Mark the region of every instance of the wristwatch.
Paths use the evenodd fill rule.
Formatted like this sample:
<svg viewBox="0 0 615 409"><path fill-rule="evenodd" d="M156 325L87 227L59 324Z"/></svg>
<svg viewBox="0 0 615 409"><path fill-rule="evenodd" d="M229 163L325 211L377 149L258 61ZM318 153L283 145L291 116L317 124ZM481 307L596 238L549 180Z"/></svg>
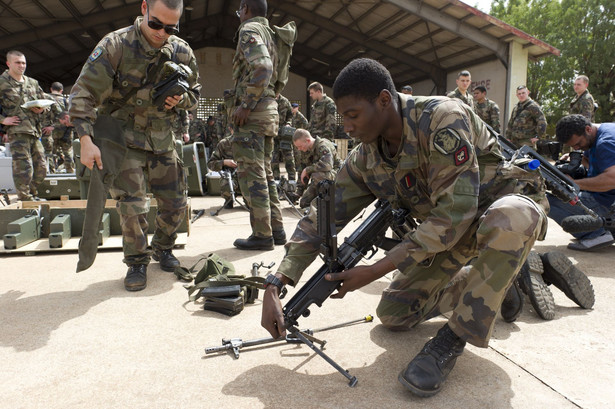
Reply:
<svg viewBox="0 0 615 409"><path fill-rule="evenodd" d="M264 285L265 290L269 285L273 285L277 287L279 291L280 297L278 298L283 298L287 291L283 282L273 274L269 274L266 278Z"/></svg>

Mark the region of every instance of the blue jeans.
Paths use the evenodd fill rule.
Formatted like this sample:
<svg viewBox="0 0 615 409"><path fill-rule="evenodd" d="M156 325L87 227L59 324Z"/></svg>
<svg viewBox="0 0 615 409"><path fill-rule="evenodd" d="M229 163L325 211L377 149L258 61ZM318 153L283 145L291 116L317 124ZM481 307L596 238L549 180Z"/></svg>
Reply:
<svg viewBox="0 0 615 409"><path fill-rule="evenodd" d="M587 215L582 208L578 206L573 206L568 203L562 201L549 193L546 194L550 205L550 210L548 216L550 218L557 222L560 226L563 219L568 216L577 215ZM581 191L579 194L579 198L584 205L593 210L600 216L605 217L609 214L610 209L596 201L591 192ZM590 232L576 233L571 233L576 239L591 239L600 236L607 231L603 228L598 229Z"/></svg>

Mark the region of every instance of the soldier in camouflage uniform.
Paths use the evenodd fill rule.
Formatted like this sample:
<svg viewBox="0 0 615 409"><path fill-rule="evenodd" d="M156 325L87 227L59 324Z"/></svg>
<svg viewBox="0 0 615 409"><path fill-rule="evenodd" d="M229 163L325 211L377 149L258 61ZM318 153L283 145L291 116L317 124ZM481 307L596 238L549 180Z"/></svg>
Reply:
<svg viewBox="0 0 615 409"><path fill-rule="evenodd" d="M290 101L287 98L280 94L276 99L278 104L279 126L277 138L274 139L274 143L272 168L274 179L279 180L280 178L280 169L279 164L282 159L285 163L288 180L296 180L296 170L293 146L292 140L292 136L289 137L282 135L282 128L285 126L291 126L292 120L292 109Z"/></svg>
<svg viewBox="0 0 615 409"><path fill-rule="evenodd" d="M340 167L341 163L339 159L333 142L319 137L313 138L307 130L298 128L293 136L293 143L298 150L304 153L307 158L308 165L303 169L299 179L302 184L306 185L299 202L300 207L304 208L309 206L311 202L318 194L317 187L318 183L323 180L334 180Z"/></svg>
<svg viewBox="0 0 615 409"><path fill-rule="evenodd" d="M309 124L307 130L313 135L323 137L329 140L334 140L337 128L336 115L337 111L335 103L330 97L323 93L324 91L323 87L319 82L314 82L308 86L309 95L313 102L311 109Z"/></svg>
<svg viewBox="0 0 615 409"><path fill-rule="evenodd" d="M51 92L48 96L57 103L50 107L51 125L53 129L51 133L53 141L53 153L58 159L58 164L63 162L66 173L75 173L72 145L73 127L65 124L70 122L67 116L68 102L66 98L63 94L63 85L57 81L51 84Z"/></svg>
<svg viewBox="0 0 615 409"><path fill-rule="evenodd" d="M224 103L217 104L217 112L215 116L215 122L216 132L218 140L221 140L226 137L230 135L227 128L228 122L228 118L226 109Z"/></svg>
<svg viewBox="0 0 615 409"><path fill-rule="evenodd" d="M177 116L172 124L172 129L174 136L176 140L182 141L182 143L188 143L190 139L189 133L190 123L189 115L187 110L177 108Z"/></svg>
<svg viewBox="0 0 615 409"><path fill-rule="evenodd" d="M424 321L444 313L451 313L448 322L399 375L398 380L418 396L430 396L438 393L467 341L478 347L487 347L501 303L536 239L543 238L547 227L545 212L536 202L518 192L532 192L544 202L543 182L539 175L514 166L505 166L497 139L468 106L457 100L444 97L415 97L397 93L389 73L380 63L369 59L356 59L344 68L335 81L333 92L347 132L363 143L348 156L336 178L335 225L340 229L377 198L388 200L394 208L408 209L411 217L423 221L418 227L404 236L401 242L374 264L355 267L340 273L329 273L325 279L342 282L335 299L362 287L394 270L399 270L383 293L377 312L382 324L393 330L409 329ZM286 254L274 277L269 277L263 300L262 325L276 338L285 334L283 315L279 292L285 284L297 285L303 272L318 255L321 240L317 232L314 212L310 211L299 223L286 248ZM534 181L531 188L517 181L526 178ZM505 169L511 172L508 176L501 173Z"/></svg>
<svg viewBox="0 0 615 409"><path fill-rule="evenodd" d="M493 101L489 100L486 96L487 91L484 86L478 86L473 89L474 103L474 109L476 113L483 121L489 125L498 133L500 133L500 107Z"/></svg>
<svg viewBox="0 0 615 409"><path fill-rule="evenodd" d="M217 145L218 141L218 132L215 120L213 116L209 116L204 126L205 128L205 146L208 150L210 154L214 150Z"/></svg>
<svg viewBox="0 0 615 409"><path fill-rule="evenodd" d="M299 109L299 104L295 103L291 103L293 116L292 119L291 126L296 129L308 129L308 121ZM295 167L297 174L301 175L300 174L305 166L302 162L303 162L303 154L298 150L293 143L293 151L295 163Z"/></svg>
<svg viewBox="0 0 615 409"><path fill-rule="evenodd" d="M203 122L200 118L195 117L193 113L189 113L189 131L190 143L199 142L204 143L205 139L206 131Z"/></svg>
<svg viewBox="0 0 615 409"><path fill-rule="evenodd" d="M595 110L595 102L592 96L587 89L589 84L589 77L582 75L576 78L573 84L576 95L570 103L569 115L576 114L585 116L590 122L593 122Z"/></svg>
<svg viewBox="0 0 615 409"><path fill-rule="evenodd" d="M525 85L517 87L516 94L519 100L512 112L505 134L506 138L517 146L525 145L534 147L537 141L546 135L547 123L546 119L539 105L529 97L529 91Z"/></svg>
<svg viewBox="0 0 615 409"><path fill-rule="evenodd" d="M238 178L242 194L250 209L250 219L252 234L246 239L237 239L233 244L240 249L272 250L275 244L284 244L286 241L280 204L271 166L273 146L273 140L278 131L278 115L275 85L277 78L277 55L272 31L266 18L267 4L265 0L242 0L238 12L241 23L236 36L238 42L233 64L234 97L232 121L235 126L232 142L233 146L233 156L238 165Z"/></svg>
<svg viewBox="0 0 615 409"><path fill-rule="evenodd" d="M56 126L62 127L61 126L58 121L58 116L67 109L67 99L62 95L63 88L62 84L58 82L54 82L51 87L49 94L45 94L46 98L55 101L55 103L45 110L41 133L41 142L45 151L46 160L48 169L48 173L56 173L56 158L58 153L57 146L55 142L56 138L60 135L61 130L54 132Z"/></svg>
<svg viewBox="0 0 615 409"><path fill-rule="evenodd" d="M232 151L232 146L231 137L229 136L221 140L213 152L208 162L208 168L214 171L219 172L223 170L229 171L237 168L237 163L233 160ZM231 199L230 187L227 179L223 177L220 180L220 184L221 196L226 200ZM239 187L236 171L232 177L233 185L233 189L237 194ZM233 207L233 203L231 200L226 207L231 208Z"/></svg>
<svg viewBox="0 0 615 409"><path fill-rule="evenodd" d="M474 109L475 103L472 94L468 90L471 84L471 75L469 71L465 70L459 73L456 80L457 88L453 91L446 95L450 98L454 98L459 99L471 108Z"/></svg>
<svg viewBox="0 0 615 409"><path fill-rule="evenodd" d="M148 186L156 199L157 207L154 235L151 242L153 257L164 271L173 271L179 264L172 251L177 235L176 231L186 214L187 202L185 177L182 164L175 149L175 142L171 128L178 115L177 109L193 110L197 105L200 92L198 66L193 51L186 42L176 36L183 7L182 0L150 0L141 4L142 17L138 17L133 25L108 34L100 41L86 62L72 91L69 112L77 134L81 142L81 162L90 169L95 166L102 170L101 152L94 143L93 124L98 116L107 115L125 122L123 133L128 150L110 191L112 197L116 200L122 228L124 261L129 267L124 283L128 291L142 290L146 285L146 273L150 258L147 235L148 223L146 217L151 203L145 192ZM154 104L153 96L154 86L162 80L171 59L176 63L189 67L191 72L186 80L190 88L183 95L167 96L160 107Z"/></svg>
<svg viewBox="0 0 615 409"><path fill-rule="evenodd" d="M46 173L44 149L39 139L41 135L41 124L43 120L43 108L23 109L22 105L27 102L39 99L45 99L45 95L37 81L24 75L26 67L26 59L23 53L12 50L7 53L7 68L0 77L0 105L2 109L0 115L0 122L7 135L12 155L12 167L13 179L19 200L25 201L38 200L37 186L45 179Z"/></svg>

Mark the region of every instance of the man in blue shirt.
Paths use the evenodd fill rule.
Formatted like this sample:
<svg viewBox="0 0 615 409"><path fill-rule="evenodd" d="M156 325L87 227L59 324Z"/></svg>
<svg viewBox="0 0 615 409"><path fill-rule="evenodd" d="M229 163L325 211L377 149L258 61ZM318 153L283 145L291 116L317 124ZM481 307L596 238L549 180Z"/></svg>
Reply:
<svg viewBox="0 0 615 409"><path fill-rule="evenodd" d="M607 216L615 200L615 123L608 123L598 124L592 123L582 115L570 115L560 119L556 126L556 137L561 143L570 146L573 150L584 150L583 164L588 168L588 173L586 178L574 180L581 189L579 197L582 202L601 216ZM568 248L583 251L591 251L610 245L615 241L611 232L602 228L590 232L573 233L578 242L568 244ZM562 220L567 216L584 214L581 208L563 202L551 195L547 195L551 208L548 216L561 225Z"/></svg>

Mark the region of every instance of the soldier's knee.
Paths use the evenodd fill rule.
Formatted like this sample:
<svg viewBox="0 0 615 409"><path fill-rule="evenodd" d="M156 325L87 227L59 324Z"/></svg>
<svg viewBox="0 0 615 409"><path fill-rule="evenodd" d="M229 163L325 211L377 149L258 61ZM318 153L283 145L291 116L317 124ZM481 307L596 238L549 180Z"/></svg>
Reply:
<svg viewBox="0 0 615 409"><path fill-rule="evenodd" d="M514 236L525 242L529 238L535 238L540 236L546 227L546 217L537 204L527 197L519 195L508 195L497 200L492 204L482 218L477 234L479 238L482 236L501 236L498 242L506 247L512 246L515 241Z"/></svg>

